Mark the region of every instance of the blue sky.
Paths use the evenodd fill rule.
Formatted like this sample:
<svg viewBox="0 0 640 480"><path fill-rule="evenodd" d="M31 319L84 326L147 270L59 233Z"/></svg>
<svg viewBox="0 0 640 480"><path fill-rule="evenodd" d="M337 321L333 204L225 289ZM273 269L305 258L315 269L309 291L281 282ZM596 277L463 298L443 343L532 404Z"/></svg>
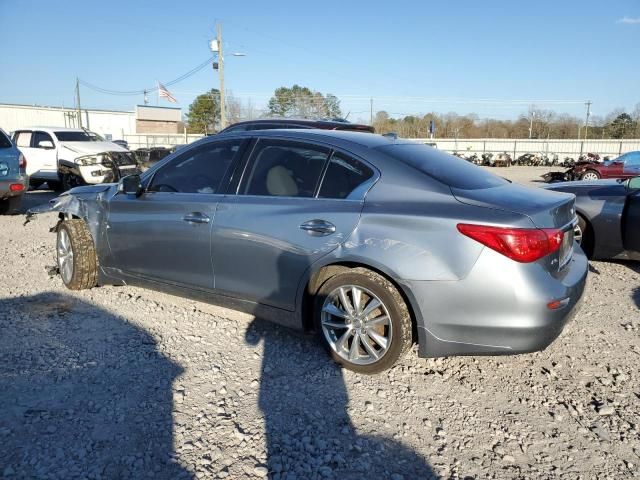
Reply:
<svg viewBox="0 0 640 480"><path fill-rule="evenodd" d="M156 79L167 83L207 59L216 21L221 21L226 52L244 52L247 57L226 57L226 87L244 102L250 100L256 108L262 108L276 87L297 83L325 93L337 94L350 120L369 119L369 97L374 97L374 110L384 109L393 114L418 114L430 111L468 113L511 119L528 109L527 103L583 116L585 99L593 100L593 114L603 115L615 108L633 109L640 100L640 1L634 0L609 1L539 0L532 2L459 0L455 2L404 1L386 2L326 0L322 2L278 1L182 1L60 1L0 0L0 45L3 45L0 102L72 106L76 76L90 83L112 90L138 90L155 84ZM217 75L207 68L171 88L184 112L196 95L218 85ZM142 96L111 96L81 88L82 106L127 109L142 101Z"/></svg>

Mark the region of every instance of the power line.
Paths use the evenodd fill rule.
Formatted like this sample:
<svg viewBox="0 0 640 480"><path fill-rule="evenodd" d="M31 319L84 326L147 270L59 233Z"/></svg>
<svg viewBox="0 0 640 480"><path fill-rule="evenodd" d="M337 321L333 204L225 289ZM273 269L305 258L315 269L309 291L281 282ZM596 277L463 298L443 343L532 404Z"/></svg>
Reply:
<svg viewBox="0 0 640 480"><path fill-rule="evenodd" d="M97 86L80 79L79 83L86 87L98 92L111 95L141 95L147 93L151 93L159 89L157 86L147 88L139 90L121 91L123 90L112 90ZM213 61L214 57L212 56L205 61L178 77L164 84L166 86L170 86L178 83L192 76L200 71L207 66Z"/></svg>

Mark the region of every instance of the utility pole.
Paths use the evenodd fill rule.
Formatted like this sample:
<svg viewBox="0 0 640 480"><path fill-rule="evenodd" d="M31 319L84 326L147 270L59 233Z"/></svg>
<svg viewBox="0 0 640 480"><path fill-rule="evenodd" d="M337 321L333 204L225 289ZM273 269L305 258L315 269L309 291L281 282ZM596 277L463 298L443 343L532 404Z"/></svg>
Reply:
<svg viewBox="0 0 640 480"><path fill-rule="evenodd" d="M371 96L370 101L370 125L373 126L373 99Z"/></svg>
<svg viewBox="0 0 640 480"><path fill-rule="evenodd" d="M590 107L592 103L590 100L585 103L586 107L585 129L584 137L585 141L588 137L588 125L590 114Z"/></svg>
<svg viewBox="0 0 640 480"><path fill-rule="evenodd" d="M223 50L222 39L221 26L218 22L217 27L218 58L219 87L220 95L220 130L224 129L226 126L225 95L224 84L224 63Z"/></svg>
<svg viewBox="0 0 640 480"><path fill-rule="evenodd" d="M82 114L80 97L79 80L80 79L76 78L76 96L77 102L78 122L79 128L83 128L82 121Z"/></svg>
<svg viewBox="0 0 640 480"><path fill-rule="evenodd" d="M529 135L529 139L533 138L532 137L533 127L533 123L535 115L535 109L534 111L532 107L531 114L530 122Z"/></svg>

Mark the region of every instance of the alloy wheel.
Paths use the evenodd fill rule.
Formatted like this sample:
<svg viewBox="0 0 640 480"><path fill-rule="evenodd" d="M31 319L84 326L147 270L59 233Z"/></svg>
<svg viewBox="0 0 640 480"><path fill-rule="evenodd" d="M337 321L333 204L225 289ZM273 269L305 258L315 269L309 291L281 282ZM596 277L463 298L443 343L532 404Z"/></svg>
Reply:
<svg viewBox="0 0 640 480"><path fill-rule="evenodd" d="M71 244L70 238L66 230L64 228L59 231L57 242L57 253L58 267L64 283L66 284L70 283L73 275L73 250Z"/></svg>
<svg viewBox="0 0 640 480"><path fill-rule="evenodd" d="M332 350L346 361L359 365L368 365L379 361L389 350L392 340L392 321L387 308L381 300L371 291L362 287L354 285L347 285L336 288L328 295L322 307L321 318L322 331Z"/></svg>
<svg viewBox="0 0 640 480"><path fill-rule="evenodd" d="M591 181L598 180L599 178L597 174L592 172L588 172L583 175L582 179L587 181Z"/></svg>

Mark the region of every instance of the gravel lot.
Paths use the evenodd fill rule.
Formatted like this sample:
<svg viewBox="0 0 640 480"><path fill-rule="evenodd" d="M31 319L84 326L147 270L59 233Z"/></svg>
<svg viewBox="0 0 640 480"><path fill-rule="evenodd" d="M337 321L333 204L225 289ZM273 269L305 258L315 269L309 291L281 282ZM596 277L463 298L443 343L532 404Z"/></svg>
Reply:
<svg viewBox="0 0 640 480"><path fill-rule="evenodd" d="M81 292L66 291L59 277L46 274L53 263L54 235L47 232L55 218L48 214L23 227L22 216L0 218L0 478L142 478L315 479L521 478L614 479L639 477L640 453L640 266L636 263L592 262L589 283L581 310L559 339L544 352L512 357L467 357L425 360L410 352L396 368L378 376L361 376L335 367L313 337L290 331L240 313L132 287L104 287ZM512 167L494 171L521 183L535 180L548 168ZM27 194L27 206L45 202L53 195L40 191Z"/></svg>

